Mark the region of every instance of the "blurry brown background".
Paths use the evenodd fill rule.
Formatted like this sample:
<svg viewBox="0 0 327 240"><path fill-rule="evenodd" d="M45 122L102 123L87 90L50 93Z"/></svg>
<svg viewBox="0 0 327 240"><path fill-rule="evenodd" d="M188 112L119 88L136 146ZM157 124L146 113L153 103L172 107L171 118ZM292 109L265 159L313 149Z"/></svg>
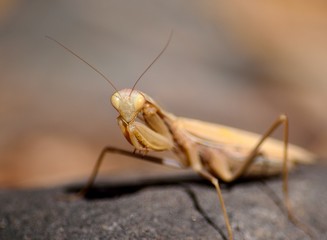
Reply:
<svg viewBox="0 0 327 240"><path fill-rule="evenodd" d="M151 96L169 111L178 115L234 126L260 133L264 131L280 113L288 113L291 123L291 141L307 148L322 156L327 156L326 102L327 86L327 3L323 1L235 0L231 1L207 0L203 1L189 0L148 0L44 1L0 0L0 187L32 187L49 186L85 180L103 146L112 145L132 150L121 134L116 124L116 113L109 103L113 89L91 69L44 37L49 35L63 42L108 75L119 88L131 87L138 76L152 60L167 40L170 30L174 29L173 41L163 56L139 83L138 88ZM103 175L129 176L133 174L139 176L162 174L164 168L121 157L116 156L102 168Z"/></svg>

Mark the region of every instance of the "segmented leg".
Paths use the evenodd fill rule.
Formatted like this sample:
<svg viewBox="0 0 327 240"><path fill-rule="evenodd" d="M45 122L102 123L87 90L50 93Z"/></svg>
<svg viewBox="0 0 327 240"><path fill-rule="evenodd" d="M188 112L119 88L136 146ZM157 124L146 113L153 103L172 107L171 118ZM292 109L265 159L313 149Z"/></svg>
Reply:
<svg viewBox="0 0 327 240"><path fill-rule="evenodd" d="M132 157L151 162L168 166L178 168L184 168L184 166L180 165L176 160L176 162L170 159L167 159L153 156L145 155L140 153L132 152L114 147L108 146L101 151L101 152L98 158L90 176L86 185L79 191L77 195L81 197L85 196L85 195L89 190L93 184L98 173L100 167L103 161L103 160L107 153L111 153L120 154Z"/></svg>
<svg viewBox="0 0 327 240"><path fill-rule="evenodd" d="M253 163L257 156L261 155L260 148L264 142L280 125L284 124L283 140L284 144L283 153L283 186L284 204L287 210L288 217L292 223L301 229L308 235L313 239L315 239L314 235L310 228L301 222L295 217L291 208L289 197L288 182L288 134L289 136L288 129L289 127L287 115L280 115L274 122L271 126L263 135L257 144L250 153L244 161L244 162L235 172L231 172L226 163L228 161L224 161L219 155L211 154L211 159L207 159L212 171L224 181L231 182L237 179L246 173L246 172Z"/></svg>
<svg viewBox="0 0 327 240"><path fill-rule="evenodd" d="M128 151L114 147L105 147L101 152L98 158L90 176L86 185L82 188L78 194L79 197L83 197L89 190L93 184L97 175L104 158L107 153L115 153L137 158L151 162L168 166L176 168L185 168L188 166L183 166L178 162L171 159L162 158L153 156L145 155ZM202 165L193 164L193 169L200 175L208 180L215 186L222 209L228 232L229 240L233 240L231 227L229 221L226 210L221 191L219 185L218 179L216 178L204 169L203 169ZM195 163L196 162L200 163L200 159L197 152L190 152L196 149L193 148L187 155L191 162Z"/></svg>
<svg viewBox="0 0 327 240"><path fill-rule="evenodd" d="M219 182L217 178L206 170L203 165L200 158L199 152L192 144L190 145L186 145L184 146L186 155L190 162L192 169L197 172L197 173L203 177L208 180L215 186L219 201L222 209L225 222L228 233L228 238L229 240L233 240L233 235L232 230L226 208L224 202L223 198L219 184Z"/></svg>
<svg viewBox="0 0 327 240"><path fill-rule="evenodd" d="M284 134L283 139L284 143L283 156L283 188L285 204L289 213L288 186L288 169L287 165L288 159L287 155L288 145L288 118L284 115L280 115L274 122L271 126L263 135L251 152L246 158L240 167L236 171L232 172L229 169L226 163L227 162L222 159L217 160L223 156L214 156L212 153L212 158L216 157L218 159L208 161L210 166L215 174L220 177L223 181L227 182L231 182L237 179L243 175L249 168L253 163L258 155L263 154L260 152L260 148L266 139L269 138L272 133L282 124L284 124ZM215 162L219 162L221 164L215 164ZM224 173L222 173L221 166L223 169Z"/></svg>

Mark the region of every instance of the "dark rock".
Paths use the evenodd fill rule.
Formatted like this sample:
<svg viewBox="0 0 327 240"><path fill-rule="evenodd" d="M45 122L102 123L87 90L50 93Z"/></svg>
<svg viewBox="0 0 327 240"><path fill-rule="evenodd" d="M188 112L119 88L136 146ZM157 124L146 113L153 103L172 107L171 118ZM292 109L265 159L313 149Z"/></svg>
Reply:
<svg viewBox="0 0 327 240"><path fill-rule="evenodd" d="M25 190L0 190L0 239L107 239L226 239L226 228L214 187L196 176L171 178L117 183L96 184L86 198L74 201L65 201L60 197L79 188L80 186L65 187L53 189ZM311 239L288 220L282 202L281 178L268 179L242 182L231 185L222 184L222 190L236 240L241 239ZM295 216L312 228L319 239L327 239L327 194L326 187L327 175L326 166L302 166L290 175L290 195Z"/></svg>

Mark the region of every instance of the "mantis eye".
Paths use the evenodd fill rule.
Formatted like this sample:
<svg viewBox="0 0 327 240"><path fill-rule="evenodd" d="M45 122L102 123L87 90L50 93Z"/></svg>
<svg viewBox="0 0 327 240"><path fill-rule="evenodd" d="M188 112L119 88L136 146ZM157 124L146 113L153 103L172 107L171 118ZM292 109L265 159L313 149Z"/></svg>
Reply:
<svg viewBox="0 0 327 240"><path fill-rule="evenodd" d="M141 109L143 106L145 102L145 99L143 95L139 94L138 95L137 94L133 100L134 105L134 109L137 111Z"/></svg>
<svg viewBox="0 0 327 240"><path fill-rule="evenodd" d="M118 110L120 105L121 100L119 95L116 91L116 93L112 95L111 100L111 102L114 108Z"/></svg>

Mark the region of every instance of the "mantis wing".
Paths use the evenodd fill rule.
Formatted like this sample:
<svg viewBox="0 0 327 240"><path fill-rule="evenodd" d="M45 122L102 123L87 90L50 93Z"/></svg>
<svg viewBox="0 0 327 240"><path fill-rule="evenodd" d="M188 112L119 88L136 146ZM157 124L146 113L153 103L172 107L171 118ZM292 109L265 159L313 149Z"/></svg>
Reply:
<svg viewBox="0 0 327 240"><path fill-rule="evenodd" d="M244 156L250 152L261 139L261 135L246 131L222 125L205 122L203 121L185 118L179 118L179 122L183 128L187 131L194 140L200 144L212 147L220 148L230 152L240 152ZM281 162L283 159L283 142L269 137L263 144L261 148L261 151L269 160ZM289 160L293 163L298 163L307 164L314 163L316 156L310 152L300 147L290 144L289 143L288 154Z"/></svg>

